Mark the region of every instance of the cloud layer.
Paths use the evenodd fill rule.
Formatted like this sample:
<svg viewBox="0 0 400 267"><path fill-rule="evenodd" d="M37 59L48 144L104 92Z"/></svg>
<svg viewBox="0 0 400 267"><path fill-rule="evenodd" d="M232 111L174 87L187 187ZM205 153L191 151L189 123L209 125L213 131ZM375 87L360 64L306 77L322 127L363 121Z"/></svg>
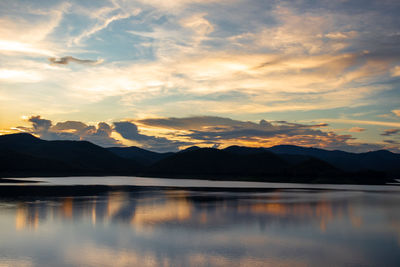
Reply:
<svg viewBox="0 0 400 267"><path fill-rule="evenodd" d="M123 138L137 142L140 146L144 148L161 152L165 152L176 151L181 147L187 146L193 144L190 142L185 142L173 140L167 139L169 138L161 137L151 136L139 133L138 127L134 123L126 121L122 121L120 122L114 122L114 130L122 136Z"/></svg>
<svg viewBox="0 0 400 267"><path fill-rule="evenodd" d="M27 127L19 126L15 128L20 131L32 133L46 140L84 140L92 142L98 145L107 147L110 146L120 146L121 144L119 140L115 139L111 136L113 130L110 125L104 122L97 123L97 127L92 125L88 125L82 122L76 121L57 122L54 126L51 120L44 119L39 116L32 116L27 120L32 123L32 127Z"/></svg>
<svg viewBox="0 0 400 267"><path fill-rule="evenodd" d="M78 121L53 122L40 116L31 116L27 121L31 123L31 127L15 127L20 131L29 132L48 140L87 140L106 147L112 146L135 145L147 149L160 152L177 151L193 145L209 147L226 147L232 145L259 147L269 147L282 144L289 144L310 147L318 147L331 150L336 149L354 152L362 152L386 148L395 151L398 144L395 140L386 140L379 144L365 143L348 134L339 134L326 128L330 125L325 123L311 124L303 124L284 121L270 121L262 120L258 122L244 121L221 117L209 116L201 116L177 118L151 118L135 120L115 121L111 125L102 121L95 126ZM399 129L388 129L381 136L390 136L398 133Z"/></svg>
<svg viewBox="0 0 400 267"><path fill-rule="evenodd" d="M338 134L332 131L323 129L329 125L325 123L311 124L305 124L293 123L285 121L271 121L261 120L257 123L249 121L242 121L219 117L205 116L199 117L173 118L157 118L141 119L136 122L148 126L176 130L173 134L197 144L205 144L209 146L219 146L238 145L260 147L268 147L281 144L289 144L310 147L318 147L328 149L338 149L355 152L361 152L383 148L383 145L362 143L352 136L347 134Z"/></svg>
<svg viewBox="0 0 400 267"><path fill-rule="evenodd" d="M219 143L220 139L245 142L272 142L281 130L281 141L295 142L293 135L304 137L296 140L305 144L318 143L317 138L332 140L331 147L344 143L374 143L378 146L383 144L381 133L388 127L398 128L400 37L399 1L289 1L285 0L267 1L260 0L226 1L203 0L187 1L131 0L77 1L34 1L28 5L22 0L0 2L0 114L0 132L19 124L20 116L34 112L58 122L70 117L83 122L93 121L128 122L138 127L136 136L134 126L130 130L133 144L138 138L149 147L166 141L158 138L173 138L177 142L192 142L190 138L198 138L199 142ZM174 123L170 117L185 117L188 122L180 121L183 125L169 136L165 133L170 127L166 124L159 136L143 127L147 122L128 118L168 118L168 123ZM246 121L260 121L265 117L272 126L251 125ZM272 121L297 121L304 125L301 132L298 126ZM225 126L220 138L211 127ZM311 125L329 121L330 128ZM48 129L48 133L59 132L55 124ZM201 118L191 119L194 114L206 115L201 123ZM118 134L110 123L112 134ZM277 133L271 137L267 135L273 130ZM244 133L252 137L245 141ZM154 136L146 139L140 135ZM183 144L174 143L175 148Z"/></svg>

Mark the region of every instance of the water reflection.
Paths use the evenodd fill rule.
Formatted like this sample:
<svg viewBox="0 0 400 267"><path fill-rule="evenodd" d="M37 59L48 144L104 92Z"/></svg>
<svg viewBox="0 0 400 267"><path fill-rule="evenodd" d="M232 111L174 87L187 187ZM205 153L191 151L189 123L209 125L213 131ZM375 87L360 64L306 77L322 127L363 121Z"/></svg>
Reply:
<svg viewBox="0 0 400 267"><path fill-rule="evenodd" d="M15 240L6 246L0 243L0 251L8 251L8 257L14 254L16 258L0 258L0 265L7 260L18 260L19 250L27 251L32 258L32 266L50 265L119 266L240 266L263 266L267 265L292 266L320 266L328 261L337 265L357 265L376 266L382 261L388 266L399 266L400 260L400 218L398 207L400 199L396 194L385 194L338 191L294 190L285 189L261 193L215 192L175 190L138 190L131 192L118 191L95 196L8 200L8 206L0 206L0 220L0 236ZM50 248L56 256L52 264L44 255ZM10 231L6 219L13 219L15 232ZM58 246L51 247L55 241Z"/></svg>
<svg viewBox="0 0 400 267"><path fill-rule="evenodd" d="M38 230L39 223L43 223L54 218L62 220L89 221L94 225L99 224L119 223L130 224L135 227L163 225L175 225L191 227L217 227L221 225L225 227L230 224L247 223L250 219L263 225L278 222L282 224L307 224L311 222L319 226L320 231L325 231L328 224L335 220L348 219L352 226L359 228L362 224L362 219L350 201L343 199L335 201L325 199L328 195L308 200L304 202L297 199L290 199L290 194L286 193L284 197L278 192L263 194L257 194L253 197L237 194L214 194L194 192L174 191L157 191L144 193L112 192L106 195L90 197L69 197L53 199L46 201L21 202L16 205L15 225L17 230L27 229L32 230Z"/></svg>

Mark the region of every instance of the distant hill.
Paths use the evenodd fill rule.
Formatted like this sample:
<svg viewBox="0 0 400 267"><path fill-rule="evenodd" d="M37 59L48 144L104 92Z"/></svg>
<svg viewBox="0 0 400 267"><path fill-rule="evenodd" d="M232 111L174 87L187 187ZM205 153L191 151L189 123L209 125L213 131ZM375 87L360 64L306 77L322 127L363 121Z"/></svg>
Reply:
<svg viewBox="0 0 400 267"><path fill-rule="evenodd" d="M269 148L257 148L234 146L223 149L193 147L174 153L158 153L135 147L116 147L104 148L85 141L46 141L25 133L0 136L0 177L101 175L131 175L160 177L199 178L229 180L246 180L261 181L319 183L341 183L380 184L390 181L386 174L396 178L400 164L400 155L385 150L358 154L339 151L329 151L321 149L292 146L277 146Z"/></svg>
<svg viewBox="0 0 400 267"><path fill-rule="evenodd" d="M121 173L127 173L125 174L135 173L141 169L140 165L132 160L124 159L101 147L86 141L45 141L25 133L20 134L13 134L0 136L0 158L2 162L0 167L0 171L4 173L8 173L40 175L42 174L51 175L67 175Z"/></svg>
<svg viewBox="0 0 400 267"><path fill-rule="evenodd" d="M230 147L223 150L208 148L202 148L180 152L161 160L153 165L144 174L149 176L153 176L183 178L187 177L223 180L243 180L244 176L248 180L277 182L328 183L382 184L392 179L387 179L385 173L367 170L354 172L344 171L324 161L314 157L308 156L296 156L296 159L288 160L263 148L234 147Z"/></svg>
<svg viewBox="0 0 400 267"><path fill-rule="evenodd" d="M134 160L144 166L149 166L160 160L165 158L174 154L174 153L170 152L166 153L159 153L151 151L146 150L138 147L133 146L131 147L113 147L105 148L109 151L113 153L122 158L133 160Z"/></svg>
<svg viewBox="0 0 400 267"><path fill-rule="evenodd" d="M285 166L285 162L280 158L274 154L269 152L247 156L240 155L221 150L210 148L199 148L199 149L184 151L175 154L156 163L146 172L159 175L169 175L173 176L178 175L189 175L210 176L215 175L238 176L247 176L255 174L259 175L266 173L272 174L276 172L281 172Z"/></svg>
<svg viewBox="0 0 400 267"><path fill-rule="evenodd" d="M315 148L311 148L288 145L280 145L265 149L280 155L290 155L311 156L327 162L341 169L348 171L360 171L368 169L371 170L388 172L392 174L400 174L400 155L386 150L381 150L363 153L353 153L336 150L332 151Z"/></svg>

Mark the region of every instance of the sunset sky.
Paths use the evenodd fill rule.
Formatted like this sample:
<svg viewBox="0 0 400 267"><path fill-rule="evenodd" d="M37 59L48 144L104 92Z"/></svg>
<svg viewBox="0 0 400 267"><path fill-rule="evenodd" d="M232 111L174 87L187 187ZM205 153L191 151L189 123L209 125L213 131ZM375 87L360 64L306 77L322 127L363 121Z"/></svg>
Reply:
<svg viewBox="0 0 400 267"><path fill-rule="evenodd" d="M138 0L82 1L0 0L0 134L28 132L47 140L87 140L102 146L134 145L157 151L173 151L194 145L213 147L239 145L268 147L279 144L290 144L360 152L382 149L400 153L400 0L388 0L324 0L318 1L214 0Z"/></svg>

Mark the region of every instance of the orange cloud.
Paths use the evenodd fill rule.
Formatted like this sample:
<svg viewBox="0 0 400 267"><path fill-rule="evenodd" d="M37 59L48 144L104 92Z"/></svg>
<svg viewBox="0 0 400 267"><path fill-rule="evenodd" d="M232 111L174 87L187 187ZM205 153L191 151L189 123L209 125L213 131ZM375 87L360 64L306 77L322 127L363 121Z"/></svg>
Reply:
<svg viewBox="0 0 400 267"><path fill-rule="evenodd" d="M350 132L362 132L366 130L365 128L357 127L353 127L348 130Z"/></svg>

